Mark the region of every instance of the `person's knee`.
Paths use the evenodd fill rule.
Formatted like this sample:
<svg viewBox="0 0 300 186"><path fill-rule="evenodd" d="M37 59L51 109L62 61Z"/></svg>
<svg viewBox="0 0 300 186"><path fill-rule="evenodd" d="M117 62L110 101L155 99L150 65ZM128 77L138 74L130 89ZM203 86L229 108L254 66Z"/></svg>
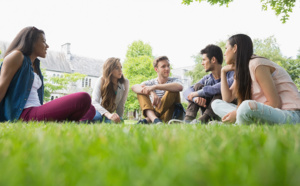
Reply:
<svg viewBox="0 0 300 186"><path fill-rule="evenodd" d="M254 101L250 100L246 100L242 102L239 106L237 110L237 114L236 117L238 121L244 121L246 117L248 117L252 112L253 111L257 110L257 103Z"/></svg>
<svg viewBox="0 0 300 186"><path fill-rule="evenodd" d="M216 99L211 102L211 106L212 110L216 110L217 109L219 104L223 102L221 99Z"/></svg>
<svg viewBox="0 0 300 186"><path fill-rule="evenodd" d="M89 94L85 92L81 92L77 93L79 95L77 95L79 100L89 103L91 103L91 98Z"/></svg>

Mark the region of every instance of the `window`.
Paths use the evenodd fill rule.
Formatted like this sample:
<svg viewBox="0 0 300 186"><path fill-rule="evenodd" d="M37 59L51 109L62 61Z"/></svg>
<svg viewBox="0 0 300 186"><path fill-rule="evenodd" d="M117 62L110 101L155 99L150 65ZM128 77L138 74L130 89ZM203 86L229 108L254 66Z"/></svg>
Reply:
<svg viewBox="0 0 300 186"><path fill-rule="evenodd" d="M54 96L51 96L51 102L54 98Z"/></svg>
<svg viewBox="0 0 300 186"><path fill-rule="evenodd" d="M91 77L89 80L89 87L91 87Z"/></svg>
<svg viewBox="0 0 300 186"><path fill-rule="evenodd" d="M82 87L84 87L84 77L82 80Z"/></svg>
<svg viewBox="0 0 300 186"><path fill-rule="evenodd" d="M85 85L86 88L88 85L88 78L86 78Z"/></svg>

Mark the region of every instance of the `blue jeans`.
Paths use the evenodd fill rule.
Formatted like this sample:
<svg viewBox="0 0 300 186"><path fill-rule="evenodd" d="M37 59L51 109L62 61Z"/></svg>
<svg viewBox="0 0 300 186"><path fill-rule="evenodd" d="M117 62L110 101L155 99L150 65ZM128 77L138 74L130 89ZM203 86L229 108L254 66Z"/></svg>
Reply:
<svg viewBox="0 0 300 186"><path fill-rule="evenodd" d="M294 124L299 123L300 125L300 110L294 111L296 110L284 110L276 108L257 102L253 100L244 100L240 105L237 110L236 119L236 124L248 124L255 123L260 122L258 123L283 124ZM213 101L212 106L213 111L221 118L231 111L236 110L236 105L218 99L218 100Z"/></svg>
<svg viewBox="0 0 300 186"><path fill-rule="evenodd" d="M96 109L96 113L92 121L93 122L103 122L104 117L105 118L104 122L107 123L112 123L112 121L104 116L102 116ZM123 121L122 117L121 116L120 119L122 123Z"/></svg>

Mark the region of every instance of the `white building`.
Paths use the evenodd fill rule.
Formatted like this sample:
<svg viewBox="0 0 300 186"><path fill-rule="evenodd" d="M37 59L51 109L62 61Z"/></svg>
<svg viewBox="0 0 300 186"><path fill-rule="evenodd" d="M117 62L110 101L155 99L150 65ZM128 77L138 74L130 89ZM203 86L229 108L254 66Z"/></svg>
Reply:
<svg viewBox="0 0 300 186"><path fill-rule="evenodd" d="M64 73L74 73L76 72L87 75L84 79L78 81L74 84L72 84L65 90L61 90L51 93L51 100L62 96L71 93L83 91L91 94L93 88L96 81L98 77L102 75L102 66L105 61L90 58L73 55L70 50L70 43L65 43L67 44L62 45L62 49L60 52L52 51L48 51L46 58L40 58L41 64L41 68L45 70L45 74L49 80L50 77L62 77ZM0 56L0 60L3 57L8 45L7 43L0 42L0 49L2 53Z"/></svg>
<svg viewBox="0 0 300 186"><path fill-rule="evenodd" d="M181 97L181 102L188 102L184 98L182 94L186 89L192 85L192 81L191 77L190 77L185 74L189 71L193 70L195 67L195 65L193 66L182 67L174 69L171 70L172 74L172 77L176 77L176 78L180 79L183 84L184 88L183 86L183 91L180 93Z"/></svg>

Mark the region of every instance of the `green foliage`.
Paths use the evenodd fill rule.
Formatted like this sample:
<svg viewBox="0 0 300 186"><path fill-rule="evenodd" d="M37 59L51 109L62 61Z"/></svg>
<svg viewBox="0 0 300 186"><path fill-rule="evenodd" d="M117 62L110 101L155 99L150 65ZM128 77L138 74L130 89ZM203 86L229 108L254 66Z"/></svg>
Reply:
<svg viewBox="0 0 300 186"><path fill-rule="evenodd" d="M45 102L50 101L50 94L60 90L66 90L68 94L69 93L72 93L70 89L69 91L70 85L71 85L76 83L77 81L82 79L86 77L86 75L76 72L71 74L67 73L63 73L62 77L56 77L58 76L48 78L45 72L45 70L42 70L44 77L44 83L45 87L44 92L44 100L47 101Z"/></svg>
<svg viewBox="0 0 300 186"><path fill-rule="evenodd" d="M289 16L289 15L292 11L295 5L296 0L261 0L262 4L262 10L266 11L270 6L272 10L274 10L276 15L278 16L282 16L281 19L282 23L284 23L288 20ZM224 5L229 6L227 5L231 2L233 2L233 0L196 0L195 1L201 3L199 2L205 1L212 5L218 4L220 6ZM195 0L193 0L182 0L182 4L189 5L191 5L189 4Z"/></svg>
<svg viewBox="0 0 300 186"><path fill-rule="evenodd" d="M32 186L69 185L152 185L252 185L278 185L295 186L300 184L300 148L299 144L300 138L300 125L277 125L273 126L263 125L238 126L226 125L131 125L126 124L122 125L100 124L88 125L72 123L40 123L34 122L20 123L1 123L0 128L0 185L28 185Z"/></svg>
<svg viewBox="0 0 300 186"><path fill-rule="evenodd" d="M50 98L51 94L51 88L52 84L48 83L49 79L48 81L48 77L46 73L46 69L41 69L42 75L43 73L44 81L44 102L47 102L51 100Z"/></svg>
<svg viewBox="0 0 300 186"><path fill-rule="evenodd" d="M193 84L197 82L210 72L205 72L205 70L202 64L202 57L199 52L197 55L192 56L192 59L193 57L196 64L194 69L190 71L186 72L186 74L185 75L190 77L192 78L192 82ZM223 53L225 52L225 49L226 41L219 41L215 44L221 48ZM222 64L225 65L225 63Z"/></svg>
<svg viewBox="0 0 300 186"><path fill-rule="evenodd" d="M3 58L0 58L0 65L3 61ZM0 51L0 56L2 53L0 49Z"/></svg>
<svg viewBox="0 0 300 186"><path fill-rule="evenodd" d="M126 58L132 58L142 56L147 56L152 57L152 47L148 44L142 42L144 41L142 41L138 40L140 41L135 41L129 46L126 54Z"/></svg>
<svg viewBox="0 0 300 186"><path fill-rule="evenodd" d="M146 44L141 41L135 41L129 46L123 66L123 71L124 75L129 81L131 86L133 85L142 83L144 81L155 78L157 75L153 67L153 61L154 59L152 55L152 49L150 45ZM125 106L127 110L134 110L139 109L139 105L136 94L130 89L127 100Z"/></svg>
<svg viewBox="0 0 300 186"><path fill-rule="evenodd" d="M281 54L280 48L275 37L271 36L267 38L262 40L263 39L254 39L253 41L254 49L254 53L260 56L267 58L283 67L287 71L298 88L299 90L300 88L300 80L299 76L300 72L300 57L298 53L297 59L293 59L289 58L286 57Z"/></svg>
<svg viewBox="0 0 300 186"><path fill-rule="evenodd" d="M299 78L300 70L300 59L293 59L289 58L282 61L280 65L284 67L289 74L299 90L300 90L300 76Z"/></svg>
<svg viewBox="0 0 300 186"><path fill-rule="evenodd" d="M271 36L265 39L253 39L253 43L254 51L255 54L269 59L274 62L279 63L285 60L281 53L279 45L277 42L276 38L273 36Z"/></svg>
<svg viewBox="0 0 300 186"><path fill-rule="evenodd" d="M198 54L191 57L195 59L194 60L196 64L194 69L190 71L187 71L185 75L188 76L190 76L192 78L192 82L193 84L197 82L201 79L204 78L202 77L208 74L208 72L205 72L205 70L202 64L201 65L202 61L202 58L200 54Z"/></svg>

